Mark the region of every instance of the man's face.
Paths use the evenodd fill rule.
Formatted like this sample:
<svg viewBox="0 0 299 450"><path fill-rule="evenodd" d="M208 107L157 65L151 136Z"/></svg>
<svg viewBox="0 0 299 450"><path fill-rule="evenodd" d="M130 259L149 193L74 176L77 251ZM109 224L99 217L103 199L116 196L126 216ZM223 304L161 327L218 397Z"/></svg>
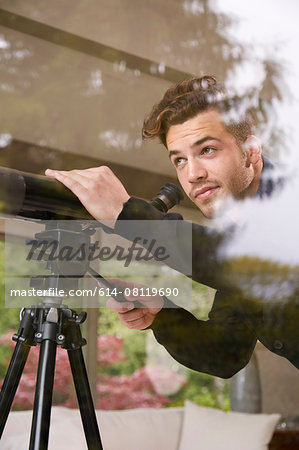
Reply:
<svg viewBox="0 0 299 450"><path fill-rule="evenodd" d="M226 129L219 112L212 109L201 113L181 124L171 126L167 134L166 141L170 159L176 169L178 178L186 194L198 207L207 218L212 218L225 199L230 196L237 199L243 198L247 193L247 189L250 185L254 177L254 172L247 153L242 151L234 138Z"/></svg>

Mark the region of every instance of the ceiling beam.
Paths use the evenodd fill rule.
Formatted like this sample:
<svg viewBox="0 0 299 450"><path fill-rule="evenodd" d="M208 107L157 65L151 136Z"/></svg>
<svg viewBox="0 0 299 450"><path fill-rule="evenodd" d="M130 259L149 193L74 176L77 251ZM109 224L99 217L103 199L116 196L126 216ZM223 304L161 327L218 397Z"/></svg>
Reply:
<svg viewBox="0 0 299 450"><path fill-rule="evenodd" d="M76 51L104 60L111 63L120 63L125 62L127 68L134 70L138 70L142 73L152 76L156 78L166 80L175 83L182 81L187 78L190 78L191 74L189 73L174 69L168 66L161 66L159 62L144 58L86 38L69 32L5 10L0 8L0 25L14 30L46 41L53 44L58 45Z"/></svg>

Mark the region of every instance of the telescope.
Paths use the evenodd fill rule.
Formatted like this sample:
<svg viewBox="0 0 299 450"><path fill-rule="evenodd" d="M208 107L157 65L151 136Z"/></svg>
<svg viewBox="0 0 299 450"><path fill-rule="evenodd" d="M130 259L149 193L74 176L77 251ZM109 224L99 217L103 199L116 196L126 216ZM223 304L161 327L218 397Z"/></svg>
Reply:
<svg viewBox="0 0 299 450"><path fill-rule="evenodd" d="M93 220L93 218L84 207L77 197L67 188L62 184L48 177L19 171L14 169L0 167L0 214L35 220ZM152 201L152 204L161 211L166 212L176 204L178 204L183 197L180 189L172 183L167 183Z"/></svg>

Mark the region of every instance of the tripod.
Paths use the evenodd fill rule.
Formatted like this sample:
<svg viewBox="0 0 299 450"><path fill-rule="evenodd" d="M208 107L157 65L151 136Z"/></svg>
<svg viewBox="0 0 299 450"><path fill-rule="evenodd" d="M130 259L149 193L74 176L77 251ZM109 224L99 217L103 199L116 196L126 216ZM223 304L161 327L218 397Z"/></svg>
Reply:
<svg viewBox="0 0 299 450"><path fill-rule="evenodd" d="M3 432L14 397L30 350L31 346L40 345L40 350L29 450L47 450L48 444L54 376L57 344L67 350L81 416L87 444L89 450L99 450L103 449L94 408L86 369L82 351L82 346L86 344L86 340L82 338L80 326L86 319L87 312L77 313L61 303L57 297L47 297L44 301L36 305L23 309L20 325L17 333L12 337L16 344L3 385L0 396L0 438ZM31 284L65 291L78 282L77 278L83 276L89 269L86 261L82 260L67 263L56 260L47 262L47 268L51 270L51 276L32 278ZM90 246L90 237L95 231L95 227L88 227L83 230L84 226L77 222L64 222L50 221L46 226L46 231L35 235L37 242L58 242L58 248L63 248L66 242L75 244L78 249L83 244ZM102 276L93 271L92 276L102 280ZM43 260L47 260L48 253L44 253ZM72 277L71 273L76 273L76 277ZM110 285L107 280L105 285Z"/></svg>
<svg viewBox="0 0 299 450"><path fill-rule="evenodd" d="M9 413L31 346L40 345L40 351L29 450L46 450L48 445L54 375L57 345L67 350L71 368L87 444L89 450L103 450L82 351L82 346L86 344L86 340L82 338L80 324L84 322L87 316L86 312L77 313L61 303L60 298L47 296L44 301L28 308L23 309L19 331L12 337L16 344L0 395L0 438L1 438ZM49 255L46 251L42 252L42 258L36 257L48 262L46 266L51 272L51 276L32 278L31 284L48 290L52 288L54 292L61 290L65 292L74 287L78 282L77 278L83 277L86 272L110 290L110 296L121 302L127 301L122 293L113 294L115 286L90 267L87 259L83 257L84 249L91 249L90 236L95 233L96 228L100 226L109 232L107 228L98 222L86 226L86 222L74 221L61 221L53 220L46 223L46 231L35 235L37 247L41 244L55 243L58 255L62 249L70 244L79 256L75 261L62 261L58 258L48 259ZM152 201L152 205L161 211L166 212L183 198L181 192L174 184L167 183ZM144 306L137 300L133 302L136 308Z"/></svg>

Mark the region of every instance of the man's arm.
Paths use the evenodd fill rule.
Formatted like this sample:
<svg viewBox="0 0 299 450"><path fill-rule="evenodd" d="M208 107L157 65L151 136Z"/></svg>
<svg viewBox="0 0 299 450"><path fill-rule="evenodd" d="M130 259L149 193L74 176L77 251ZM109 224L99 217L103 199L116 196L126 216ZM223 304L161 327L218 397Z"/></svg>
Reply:
<svg viewBox="0 0 299 450"><path fill-rule="evenodd" d="M108 300L107 306L118 313L121 322L130 329L143 329L148 328L152 329L157 340L177 361L189 368L223 378L229 378L244 367L249 361L256 342L256 335L243 318L242 313L235 306L235 300L233 295L217 293L213 308L209 315L209 320L205 321L200 320L184 309L177 306L168 299L164 298L164 303L159 296L137 299L144 304L144 308L135 308L131 301L136 300L133 296L127 303L121 305L113 299ZM122 286L126 282L114 280Z"/></svg>
<svg viewBox="0 0 299 450"><path fill-rule="evenodd" d="M190 275L190 269L192 264L192 279L200 283L216 289L223 289L234 288L233 283L234 283L228 266L223 258L224 253L222 251L227 242L231 239L234 233L232 229L226 232L184 221L182 215L175 213L164 213L158 210L149 203L139 198L131 197L123 206L122 210L115 225L115 231L130 240L133 240L135 236L143 230L138 230L138 221L142 220L142 227L147 227L146 233L164 244L168 250L170 248L173 255L171 259L167 260L165 263L179 272ZM135 221L133 226L129 227L123 227L121 222L129 220ZM164 227L157 227L152 221L166 222Z"/></svg>
<svg viewBox="0 0 299 450"><path fill-rule="evenodd" d="M199 320L189 312L181 308L165 308L158 314L150 327L153 331L156 338L177 361L191 369L223 378L229 378L244 367L248 363L256 343L256 335L243 318L241 312L235 311L233 297L229 303L229 297L218 292L211 312L207 321ZM221 305L222 303L226 304L226 309L222 308L217 312L217 303Z"/></svg>

